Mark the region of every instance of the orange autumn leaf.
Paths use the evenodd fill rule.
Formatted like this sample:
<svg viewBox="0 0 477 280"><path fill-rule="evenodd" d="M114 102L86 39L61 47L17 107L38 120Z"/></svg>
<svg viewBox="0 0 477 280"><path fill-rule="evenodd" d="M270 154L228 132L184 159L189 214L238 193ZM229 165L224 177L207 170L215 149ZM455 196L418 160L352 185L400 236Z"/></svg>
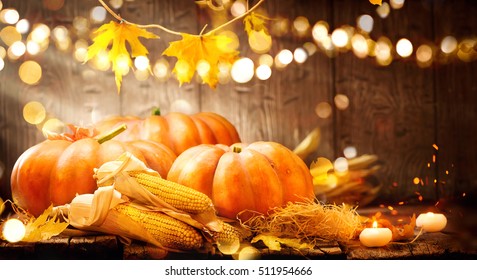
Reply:
<svg viewBox="0 0 477 280"><path fill-rule="evenodd" d="M132 61L131 57L144 56L148 54L147 48L140 42L139 37L150 39L151 38L159 38L158 36L134 25L124 22L117 23L113 21L103 25L94 33L93 44L88 49L85 61L86 62L96 56L102 51L106 51L111 44L111 48L108 52L108 59L112 64L112 70L114 71L116 84L119 93L122 80L122 77L132 65ZM126 45L126 41L130 48L131 53L130 55Z"/></svg>
<svg viewBox="0 0 477 280"><path fill-rule="evenodd" d="M374 5L382 5L382 0L369 0L370 3Z"/></svg>
<svg viewBox="0 0 477 280"><path fill-rule="evenodd" d="M199 36L181 33L182 39L177 41L171 42L169 46L163 53L163 55L172 56L178 59L173 70L181 85L186 82L190 82L197 71L205 84L206 82L211 88L215 88L218 82L219 67L220 63L231 64L238 58L238 52L230 46L232 39L224 35L214 35L208 34Z"/></svg>

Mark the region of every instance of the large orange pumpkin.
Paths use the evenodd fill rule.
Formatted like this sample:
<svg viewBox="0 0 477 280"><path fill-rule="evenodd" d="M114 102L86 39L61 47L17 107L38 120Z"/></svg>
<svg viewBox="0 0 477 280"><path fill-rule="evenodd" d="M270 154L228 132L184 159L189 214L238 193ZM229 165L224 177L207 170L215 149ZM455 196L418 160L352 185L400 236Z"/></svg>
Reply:
<svg viewBox="0 0 477 280"><path fill-rule="evenodd" d="M169 148L161 144L143 140L130 143L112 140L101 143L90 134L81 129L77 129L73 135L58 135L33 146L26 150L17 160L13 168L11 176L11 188L13 201L19 206L36 216L40 215L43 211L51 205L62 205L70 202L78 194L93 193L97 187L94 177L94 168L98 168L107 161L115 160L126 151L131 153L147 164L150 168L156 170L165 178L176 156Z"/></svg>
<svg viewBox="0 0 477 280"><path fill-rule="evenodd" d="M98 122L93 126L99 131L104 132L122 124L126 124L127 130L114 139L124 141L142 139L151 140L165 145L169 147L178 155L189 148L201 144L220 144L231 145L240 141L239 135L235 127L226 119L221 115L211 112L200 112L192 115L176 112L171 112L162 116L157 109L152 115L145 118L141 118L136 116L114 116Z"/></svg>
<svg viewBox="0 0 477 280"><path fill-rule="evenodd" d="M273 207L281 206L290 201L301 201L314 198L312 178L309 170L304 162L288 148L276 142L266 142L260 141L249 145L238 143L231 146L219 145L210 145L204 144L190 148L177 157L168 174L168 179L182 184L203 192L211 198L220 216L234 219L241 212L240 219L246 219L250 217L251 211L255 211L265 214Z"/></svg>

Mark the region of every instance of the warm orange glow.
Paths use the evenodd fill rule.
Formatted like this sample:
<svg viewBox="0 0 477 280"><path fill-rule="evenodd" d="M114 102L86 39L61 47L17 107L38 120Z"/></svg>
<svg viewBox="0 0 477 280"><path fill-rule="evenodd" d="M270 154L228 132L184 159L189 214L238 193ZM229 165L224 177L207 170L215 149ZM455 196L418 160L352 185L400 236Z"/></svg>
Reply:
<svg viewBox="0 0 477 280"><path fill-rule="evenodd" d="M374 222L373 220L372 228L378 228L378 225L376 219Z"/></svg>
<svg viewBox="0 0 477 280"><path fill-rule="evenodd" d="M436 151L438 150L438 146L435 144L432 145L433 147Z"/></svg>

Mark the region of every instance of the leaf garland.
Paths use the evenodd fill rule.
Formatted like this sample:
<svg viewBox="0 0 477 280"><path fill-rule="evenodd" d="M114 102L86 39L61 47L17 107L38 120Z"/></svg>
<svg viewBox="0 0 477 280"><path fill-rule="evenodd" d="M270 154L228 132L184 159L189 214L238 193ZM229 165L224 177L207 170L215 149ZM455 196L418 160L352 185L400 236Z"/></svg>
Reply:
<svg viewBox="0 0 477 280"><path fill-rule="evenodd" d="M125 69L132 67L132 61L131 57L146 56L148 52L147 48L140 42L139 37L150 39L160 37L144 29L137 27L136 25L127 23L123 21L118 23L111 21L108 23L103 25L94 32L95 36L93 40L93 44L88 48L87 55L85 62L86 62L96 56L102 51L106 51L111 44L111 48L108 52L108 59L112 64L112 69L115 74L115 81L119 94L122 81L122 76L126 73ZM130 55L126 46L126 42L128 43L131 51Z"/></svg>
<svg viewBox="0 0 477 280"><path fill-rule="evenodd" d="M249 44L254 51L260 54L266 53L270 50L272 43L272 39L270 35L266 26L266 21L269 19L264 16L253 12L248 15L244 17L244 29L248 35Z"/></svg>

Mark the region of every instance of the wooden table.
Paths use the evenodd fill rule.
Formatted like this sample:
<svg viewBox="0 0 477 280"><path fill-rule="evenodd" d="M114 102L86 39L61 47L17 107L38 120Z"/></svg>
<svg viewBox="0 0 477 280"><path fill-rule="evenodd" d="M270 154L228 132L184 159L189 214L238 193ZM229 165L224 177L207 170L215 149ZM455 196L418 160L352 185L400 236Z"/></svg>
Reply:
<svg viewBox="0 0 477 280"><path fill-rule="evenodd" d="M338 260L393 259L477 259L477 232L475 231L477 222L477 215L473 212L463 208L447 214L448 220L448 225L444 231L436 233L423 233L413 243L391 243L381 248L367 248L361 245L357 240L347 243L332 241L323 241L317 244L314 249L301 251L285 248L278 252L260 248L261 259L305 259L324 260L329 259ZM168 253L160 249L137 242L133 242L125 245L118 237L110 235L97 235L77 236L67 235L61 235L48 240L36 243L10 243L0 240L0 259L24 259L35 260L40 259L53 260L64 259L68 260L85 259L104 259L109 260L128 259L232 259L232 256L224 256L219 253L213 254L181 253ZM414 213L419 213L427 209L420 207L408 206L401 208L398 214L389 216L394 219L410 216ZM387 212L382 208L366 208L361 211L360 215L369 215L380 211Z"/></svg>

